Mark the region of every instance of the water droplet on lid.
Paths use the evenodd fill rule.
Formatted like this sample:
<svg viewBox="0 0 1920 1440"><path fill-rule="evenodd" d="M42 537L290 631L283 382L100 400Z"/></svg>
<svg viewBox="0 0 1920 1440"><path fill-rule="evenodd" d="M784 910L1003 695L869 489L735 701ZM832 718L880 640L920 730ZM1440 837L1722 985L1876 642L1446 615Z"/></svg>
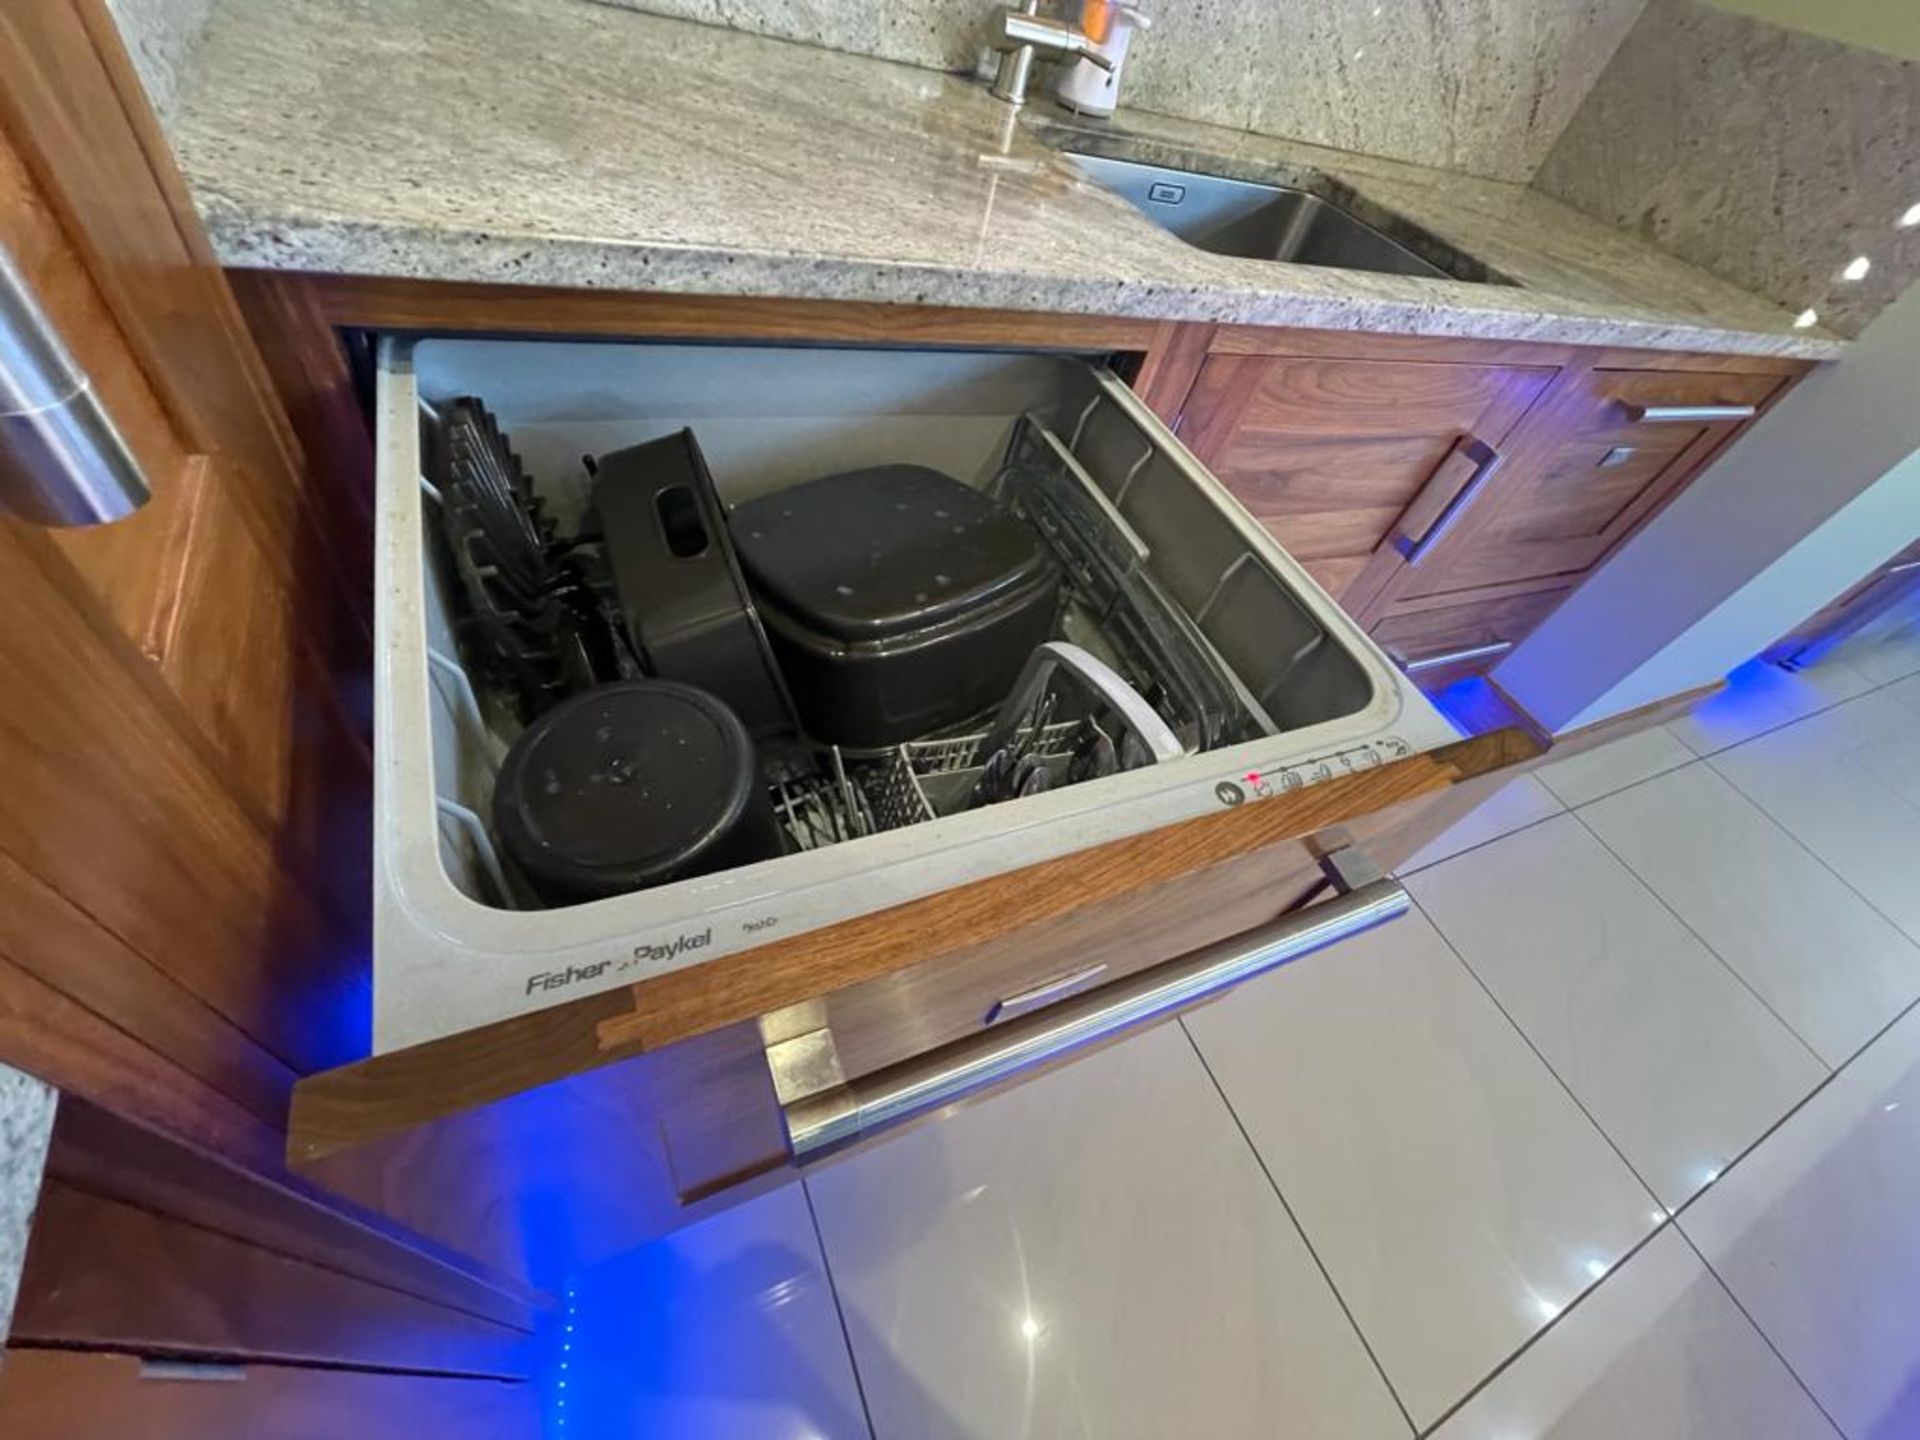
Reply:
<svg viewBox="0 0 1920 1440"><path fill-rule="evenodd" d="M952 584L950 577L944 574L937 574L933 577L936 584L943 587Z"/></svg>
<svg viewBox="0 0 1920 1440"><path fill-rule="evenodd" d="M850 596L855 593L853 588L844 584L837 584L835 588L836 593L842 596Z"/></svg>

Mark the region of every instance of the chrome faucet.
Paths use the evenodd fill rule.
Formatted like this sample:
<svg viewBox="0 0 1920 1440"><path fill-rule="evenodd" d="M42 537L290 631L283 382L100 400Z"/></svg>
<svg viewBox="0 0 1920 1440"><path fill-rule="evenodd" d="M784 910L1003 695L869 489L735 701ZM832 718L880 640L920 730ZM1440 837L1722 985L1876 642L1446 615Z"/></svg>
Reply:
<svg viewBox="0 0 1920 1440"><path fill-rule="evenodd" d="M997 9L990 26L989 47L1001 53L990 94L1013 106L1025 105L1036 53L1042 52L1061 57L1082 57L1102 69L1111 71L1114 63L1100 51L1098 44L1066 21L1038 15L1040 0L1026 0L1022 7Z"/></svg>

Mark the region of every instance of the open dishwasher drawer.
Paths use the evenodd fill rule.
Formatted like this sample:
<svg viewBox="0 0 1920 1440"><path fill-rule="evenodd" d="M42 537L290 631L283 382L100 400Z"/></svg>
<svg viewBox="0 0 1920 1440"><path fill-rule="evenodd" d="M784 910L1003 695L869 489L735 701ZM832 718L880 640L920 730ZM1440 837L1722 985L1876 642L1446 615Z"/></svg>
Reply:
<svg viewBox="0 0 1920 1440"><path fill-rule="evenodd" d="M375 1050L384 1051L690 966L967 883L1444 743L1456 737L1372 644L1113 376L1080 359L1058 356L430 339L386 344L379 378L376 1017ZM564 519L584 509L583 455L600 455L691 427L728 507L830 473L901 462L929 466L976 486L1010 489L1051 540L1081 520L1104 529L1073 554L1054 544L1072 596L1062 630L1154 694L1184 753L1098 780L948 815L950 767L968 759L978 737L960 735L769 777L789 854L593 902L533 909L491 829L492 786L515 725L486 703L455 632L460 593L442 553L440 503L425 476L421 437L451 400L478 396L509 436L549 514ZM1181 688L1104 619L1122 604L1096 570L1101 548L1126 550L1150 593L1212 672Z"/></svg>
<svg viewBox="0 0 1920 1440"><path fill-rule="evenodd" d="M1404 836L1404 823L1465 779L1538 753L1511 732L1466 743L1138 399L1104 365L1063 355L393 337L382 344L378 380L375 1056L296 1087L290 1154L313 1177L433 1234L447 1233L437 1210L395 1209L384 1167L447 1152L467 1168L473 1204L507 1214L515 1185L573 1194L628 1242L671 1227L674 1207L914 1111L902 1094L935 1104L1207 996L1273 963L1399 913L1406 899L1345 845ZM765 778L786 853L606 898L567 904L529 896L492 830L490 795L515 730L470 671L429 451L448 406L466 396L483 401L562 523L581 511L582 461L690 428L727 508L833 473L901 463L935 468L1001 500L1043 536L1065 580L1054 640L1129 682L1157 739L1116 772L1083 779L1063 771L1055 712L1003 709L953 731L868 751L775 745ZM983 806L978 772L992 732L1023 724L1058 784ZM553 1126L562 1113L576 1143L500 1151L502 1126ZM620 1144L580 1152L578 1136L610 1125ZM1334 901L1289 913L1332 883ZM1035 1049L1033 1025L1058 1032Z"/></svg>

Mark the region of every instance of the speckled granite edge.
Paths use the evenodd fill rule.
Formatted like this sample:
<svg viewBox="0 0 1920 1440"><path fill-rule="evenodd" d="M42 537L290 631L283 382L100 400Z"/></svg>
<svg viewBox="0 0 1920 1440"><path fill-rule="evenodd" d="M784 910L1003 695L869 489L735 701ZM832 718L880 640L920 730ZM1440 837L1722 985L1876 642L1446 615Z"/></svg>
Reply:
<svg viewBox="0 0 1920 1440"><path fill-rule="evenodd" d="M8 1335L52 1133L58 1094L52 1087L16 1069L0 1064L0 1347Z"/></svg>
<svg viewBox="0 0 1920 1440"><path fill-rule="evenodd" d="M1833 337L1772 334L1694 324L1607 306L1542 308L1535 292L1520 288L1423 281L1431 298L1406 299L1348 293L1292 294L1132 279L1074 279L863 260L559 237L507 237L321 218L262 217L249 211L227 211L216 198L201 208L217 256L227 267L594 290L852 301L1259 325L1292 328L1712 352L1820 360L1841 356L1848 344Z"/></svg>

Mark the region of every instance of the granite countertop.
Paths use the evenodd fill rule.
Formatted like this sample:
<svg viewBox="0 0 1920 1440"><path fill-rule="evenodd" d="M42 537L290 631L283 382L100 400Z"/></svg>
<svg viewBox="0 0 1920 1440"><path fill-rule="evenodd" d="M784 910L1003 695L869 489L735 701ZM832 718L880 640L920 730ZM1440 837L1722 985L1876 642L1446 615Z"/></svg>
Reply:
<svg viewBox="0 0 1920 1440"><path fill-rule="evenodd" d="M57 1092L39 1080L0 1062L0 1350L4 1348L24 1266L34 1213L40 1196L56 1110Z"/></svg>
<svg viewBox="0 0 1920 1440"><path fill-rule="evenodd" d="M1253 178L1325 180L1411 221L1519 282L1510 286L1377 275L1217 256L1189 247L1077 173L1044 139L1061 120L1039 105L1017 113L966 81L925 70L572 0L225 0L183 85L169 131L219 257L230 266L493 283L894 302L1829 358L1845 343L1818 331L1796 331L1780 308L1522 186L1122 110L1117 126L1151 157Z"/></svg>

